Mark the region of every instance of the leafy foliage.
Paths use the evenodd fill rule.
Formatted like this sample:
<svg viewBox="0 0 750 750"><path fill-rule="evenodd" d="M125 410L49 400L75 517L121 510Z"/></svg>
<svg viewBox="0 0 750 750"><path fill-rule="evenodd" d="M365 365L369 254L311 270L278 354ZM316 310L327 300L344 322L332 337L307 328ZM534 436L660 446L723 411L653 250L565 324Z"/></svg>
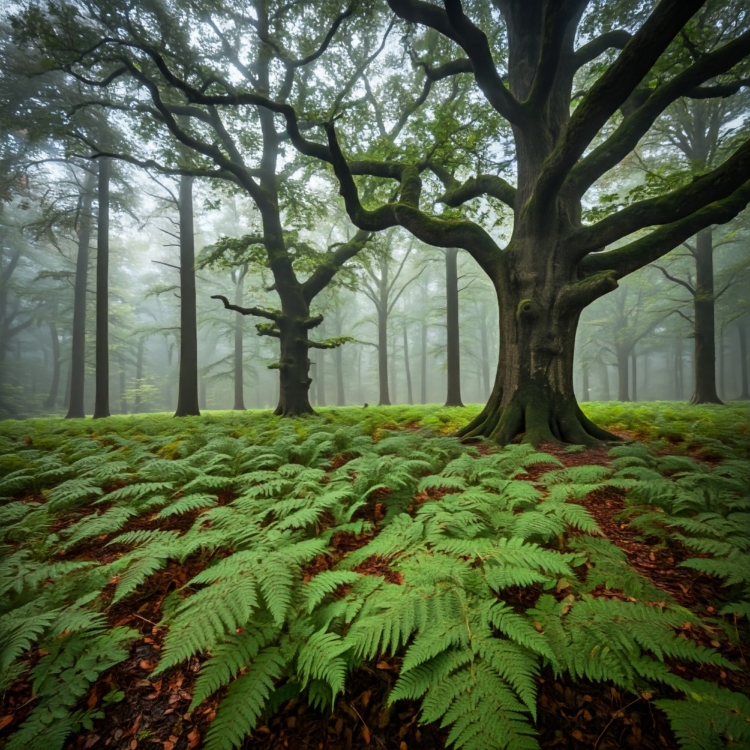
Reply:
<svg viewBox="0 0 750 750"><path fill-rule="evenodd" d="M238 747L266 713L295 695L323 710L335 703L353 669L385 655L402 657L400 673L388 701L420 700L422 723L440 722L457 748L536 748L537 676L544 665L573 678L608 682L630 691L679 691L654 702L668 715L684 747L708 747L722 740L745 743L746 699L709 683L689 682L672 669L675 663L696 662L735 668L721 654L678 635L686 619L700 629L702 621L630 567L626 555L607 539L580 500L606 485L624 488L641 532L682 543L699 555L683 563L721 578L726 584L725 618L747 614L748 463L730 458L712 468L680 456L661 456L639 444L613 449L611 465L566 468L553 456L522 445L483 454L433 432L391 431L381 413L373 409L361 425L315 419L281 423L274 418L253 421L230 437L223 424L139 420L139 431L95 435L60 433L46 444L35 436L33 447L13 445L26 467L7 476L0 513L5 525L0 572L0 682L4 689L20 678L32 682L36 695L33 711L11 738L9 749L38 741L61 747L68 735L96 721L101 714L81 707L81 697L106 669L126 658L133 631L106 628L106 608L129 597L166 566L200 562L198 572L165 601L161 624L167 633L156 675L197 655L203 656L190 710L226 689L204 743L208 749ZM366 542L321 573L309 574L313 562L334 552L336 534L363 534ZM74 558L77 551L92 545L123 550L106 563ZM528 587L542 594L526 611L509 603L512 591ZM49 653L30 671L25 656L37 646ZM366 571L372 559L389 566L388 579ZM601 587L622 592L625 598L596 598ZM182 532L160 527L180 518Z"/></svg>

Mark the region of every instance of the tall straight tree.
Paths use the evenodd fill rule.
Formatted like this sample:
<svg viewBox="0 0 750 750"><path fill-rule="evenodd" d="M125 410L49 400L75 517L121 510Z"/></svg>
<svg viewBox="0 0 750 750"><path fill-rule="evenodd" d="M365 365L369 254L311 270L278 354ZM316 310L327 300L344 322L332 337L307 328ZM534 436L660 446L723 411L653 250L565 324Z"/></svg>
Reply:
<svg viewBox="0 0 750 750"><path fill-rule="evenodd" d="M95 350L95 401L94 418L110 417L109 394L109 247L110 199L109 195L111 166L109 158L99 159L98 170L98 203L97 236L96 289L96 327Z"/></svg>
<svg viewBox="0 0 750 750"><path fill-rule="evenodd" d="M235 313L234 336L234 410L245 411L244 394L244 369L243 364L244 354L243 349L244 317L240 312ZM248 271L248 266L245 262L240 268L235 270L232 275L235 282L235 305L241 306L243 301L244 281Z"/></svg>
<svg viewBox="0 0 750 750"><path fill-rule="evenodd" d="M450 248L445 251L446 285L446 317L447 339L447 394L445 406L463 406L461 395L460 354L459 299L457 259L458 249Z"/></svg>
<svg viewBox="0 0 750 750"><path fill-rule="evenodd" d="M178 400L175 417L200 415L198 395L198 356L194 228L193 205L193 175L182 175L180 179L178 200L179 214L180 284L180 347Z"/></svg>
<svg viewBox="0 0 750 750"><path fill-rule="evenodd" d="M90 241L94 188L97 178L96 168L87 167L82 186L79 202L80 207L76 230L78 235L74 292L70 372L70 394L68 411L65 418L85 418L84 394L85 382L86 299L87 293Z"/></svg>

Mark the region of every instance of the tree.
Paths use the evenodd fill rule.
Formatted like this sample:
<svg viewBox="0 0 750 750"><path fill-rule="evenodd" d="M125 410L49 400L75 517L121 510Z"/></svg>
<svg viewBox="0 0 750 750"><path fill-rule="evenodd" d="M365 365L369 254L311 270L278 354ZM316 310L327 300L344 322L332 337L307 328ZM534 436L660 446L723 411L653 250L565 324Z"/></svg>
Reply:
<svg viewBox="0 0 750 750"><path fill-rule="evenodd" d="M394 258L395 231L386 232L384 246L374 262L365 264L361 282L361 289L374 305L376 314L378 366L379 400L378 405L392 405L389 389L388 344L388 326L390 316L403 293L420 275L424 267L416 271L409 279L397 286L414 246L413 242L409 244L400 260Z"/></svg>
<svg viewBox="0 0 750 750"><path fill-rule="evenodd" d="M98 180L97 254L96 275L96 340L95 403L94 418L110 417L109 396L109 218L110 202L109 198L110 168L110 160L105 158L99 161Z"/></svg>
<svg viewBox="0 0 750 750"><path fill-rule="evenodd" d="M564 441L586 444L614 437L590 422L577 406L573 390L573 356L575 332L580 313L588 304L614 289L622 278L660 257L707 226L732 220L750 201L750 141L742 142L719 166L658 196L636 202L588 227L581 222L581 201L595 183L632 151L662 112L680 97L709 98L732 94L743 87L742 66L750 53L750 36L742 13L729 18L701 0L663 0L640 19L641 5L630 14L618 6L608 12L592 3L537 0L521 3L497 0L504 24L501 28L484 3L473 7L475 22L457 0L446 0L442 7L417 0L387 0L395 16L414 25L422 36L410 48L428 93L431 84L451 76L470 74L489 107L512 126L518 184L512 185L498 173L480 173L461 179L440 163L440 153L428 139L416 158L413 145L386 161L365 158L364 148L349 128L348 140L359 152L348 158L338 136L343 120L325 122L326 143L313 142L299 130L299 113L277 102L252 100L286 116L291 140L300 151L332 164L353 223L373 232L401 225L427 244L467 249L493 282L500 302L500 359L492 396L483 412L461 432L465 437L484 436L505 444L522 432L527 442ZM423 197L423 174L431 172L443 183L442 203L455 210L479 196L502 202L514 211L513 235L503 249L482 226L457 210L435 213ZM355 173L397 181L397 199L375 206L363 202ZM698 12L703 21L722 26L724 44L706 52L692 41ZM596 61L613 49L621 50L618 57L603 67ZM575 49L577 29L592 40ZM230 96L216 93L210 101L229 102ZM579 96L574 81L587 84Z"/></svg>
<svg viewBox="0 0 750 750"><path fill-rule="evenodd" d="M446 317L447 339L447 394L445 406L464 406L461 397L459 310L458 305L459 299L457 257L458 250L450 248L445 251L446 285Z"/></svg>
<svg viewBox="0 0 750 750"><path fill-rule="evenodd" d="M348 260L361 250L370 235L365 230L320 256L317 270L302 283L294 271L291 236L285 227L284 201L294 198L293 178L299 164L280 164L286 135L278 129L273 113L264 107L248 115L230 109L226 122L219 107L209 102L186 102L180 79L170 72L171 60L184 59L184 71L202 68L205 61L198 50L191 50L187 38L197 21L210 36L223 64L243 76L246 87L284 102L294 94L303 100L309 95L309 68L326 50L340 25L352 14L351 9L341 12L333 3L299 25L294 17L285 29L287 11L271 13L265 2L254 2L251 26L258 32L239 55L234 39L247 24L228 7L225 19L236 28L223 31L209 10L199 21L176 4L159 11L141 13L135 24L128 4L114 0L72 15L64 2L54 2L43 15L31 8L16 19L20 41L34 40L44 48L46 70L56 66L74 78L90 94L86 105L116 109L155 139L162 138L164 159L160 162L132 149L109 152L91 136L80 138L98 156L117 158L167 174L225 180L250 195L260 214L259 232L247 242L260 246L266 254L282 309L240 308L223 299L226 308L265 319L259 333L280 340L280 396L277 414L290 415L310 413L308 348L333 348L332 342L311 342L307 335L323 318L309 315L311 302ZM192 165L169 157L175 142L196 156ZM194 412L193 406L181 402L177 414ZM318 37L316 49L307 54L311 34ZM186 203L189 183L182 181L181 196ZM60 33L68 38L63 45L54 41ZM121 87L122 79L129 79L135 87ZM150 104L144 104L140 91L149 95ZM286 50L298 47L299 57ZM284 73L276 76L278 65Z"/></svg>
<svg viewBox="0 0 750 750"><path fill-rule="evenodd" d="M94 186L97 176L96 169L88 169L85 174L84 182L81 187L79 223L77 227L78 241L75 276L71 353L70 388L70 398L66 418L85 418L84 396L85 376L86 299L87 295L89 260L89 250L92 216L92 208L94 193Z"/></svg>
<svg viewBox="0 0 750 750"><path fill-rule="evenodd" d="M193 219L193 176L183 174L180 178L178 203L179 209L180 281L180 362L178 400L175 416L200 416L198 386L198 351L195 273L195 249Z"/></svg>

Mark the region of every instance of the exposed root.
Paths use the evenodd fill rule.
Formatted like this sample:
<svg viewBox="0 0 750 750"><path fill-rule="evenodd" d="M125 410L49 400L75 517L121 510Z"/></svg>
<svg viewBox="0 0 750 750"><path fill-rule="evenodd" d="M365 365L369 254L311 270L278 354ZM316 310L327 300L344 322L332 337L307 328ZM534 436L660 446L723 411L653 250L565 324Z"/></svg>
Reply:
<svg viewBox="0 0 750 750"><path fill-rule="evenodd" d="M518 389L506 406L500 406L500 396L493 396L481 414L457 434L464 440L485 438L501 445L507 445L520 437L522 442L537 446L548 443L584 445L590 447L600 446L604 442L620 441L619 437L595 425L583 414L574 397L552 392L546 387L531 385Z"/></svg>

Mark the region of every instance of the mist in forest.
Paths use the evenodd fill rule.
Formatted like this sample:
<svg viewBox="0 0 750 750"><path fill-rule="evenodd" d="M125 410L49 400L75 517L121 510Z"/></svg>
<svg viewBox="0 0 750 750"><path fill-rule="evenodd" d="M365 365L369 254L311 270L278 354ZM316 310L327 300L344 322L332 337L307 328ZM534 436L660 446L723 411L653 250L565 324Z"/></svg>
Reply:
<svg viewBox="0 0 750 750"><path fill-rule="evenodd" d="M356 193L322 146L285 130L277 111L221 109L190 92L190 105L178 101L185 86L155 69L133 91L126 87L104 57L70 66L63 50L47 51L59 62L46 64L33 40L39 20L22 13L0 28L3 55L0 214L0 417L20 419L48 414L73 417L172 411L181 416L207 410L261 408L295 416L321 406L441 403L457 405L503 400L504 378L518 388L519 342L535 340L532 301L523 298L521 275L501 282L470 239L450 244L450 220L457 212L497 249L515 247L520 225L513 184L524 174L508 129L476 114L462 77L449 84L425 71L407 82L398 67L406 51L375 15L331 43L330 33L312 58L280 62L293 72L305 64L331 89L314 93L321 99L338 90L335 107L348 100L352 115L338 125L342 142L372 147L387 142L393 154L424 135L432 161L421 161L423 215L430 200L446 234L435 238L404 220L389 219L379 227L355 217L358 198L394 204L379 168L353 166L354 175L370 175ZM581 401L692 400L704 404L748 397L750 242L747 212L740 210L662 245L650 261L627 261L561 318L540 323L547 350L564 359L565 385ZM739 80L716 92L665 101L645 137L603 169L580 201L581 230L593 235L639 206L688 189L698 174L726 169L748 128L747 84ZM611 254L636 248L648 224L674 226L667 208L663 216L601 231ZM280 86L273 60L263 62L280 95L309 107L312 88ZM290 46L304 39L309 19L286 28ZM364 61L358 77L346 78L343 53ZM598 278L596 260L574 272L583 284ZM476 169L497 171L482 190L469 174ZM470 125L478 130L476 143L463 144L456 134ZM410 100L422 83L438 95ZM316 60L321 53L334 56L324 72ZM223 63L242 71L244 65L230 55ZM151 85L153 103L142 92Z"/></svg>

